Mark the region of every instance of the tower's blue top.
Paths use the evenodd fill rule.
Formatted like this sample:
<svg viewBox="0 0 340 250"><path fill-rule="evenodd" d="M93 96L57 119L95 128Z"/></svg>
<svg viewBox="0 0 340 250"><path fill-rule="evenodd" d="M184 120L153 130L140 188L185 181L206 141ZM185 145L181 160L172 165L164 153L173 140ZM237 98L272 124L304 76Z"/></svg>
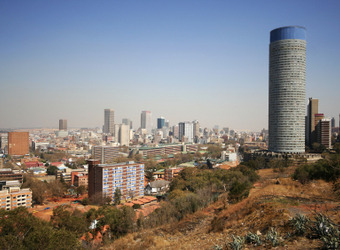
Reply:
<svg viewBox="0 0 340 250"><path fill-rule="evenodd" d="M298 26L285 26L287 27L283 27L275 29L270 32L270 42L274 42L279 40L292 39L297 39L306 40L306 30L304 27Z"/></svg>

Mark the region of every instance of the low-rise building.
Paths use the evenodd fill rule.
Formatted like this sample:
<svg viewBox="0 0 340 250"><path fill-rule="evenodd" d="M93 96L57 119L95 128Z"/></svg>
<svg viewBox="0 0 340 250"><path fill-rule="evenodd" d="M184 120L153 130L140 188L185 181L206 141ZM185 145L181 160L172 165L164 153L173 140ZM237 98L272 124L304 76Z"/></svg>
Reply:
<svg viewBox="0 0 340 250"><path fill-rule="evenodd" d="M88 184L88 174L86 173L79 173L77 172L74 176L73 185L77 187L82 186L86 186L87 188Z"/></svg>
<svg viewBox="0 0 340 250"><path fill-rule="evenodd" d="M179 174L179 172L184 168L167 168L169 169L165 169L164 175L164 179L167 181L170 181L171 182L173 178Z"/></svg>
<svg viewBox="0 0 340 250"><path fill-rule="evenodd" d="M10 187L9 189L5 189L0 191L0 202L1 200L0 208L2 208L6 210L11 210L21 206L29 208L32 204L32 191L29 189L20 189L20 187Z"/></svg>
<svg viewBox="0 0 340 250"><path fill-rule="evenodd" d="M21 184L23 181L23 174L18 170L13 170L9 168L4 168L6 169L0 169L0 180L18 180Z"/></svg>

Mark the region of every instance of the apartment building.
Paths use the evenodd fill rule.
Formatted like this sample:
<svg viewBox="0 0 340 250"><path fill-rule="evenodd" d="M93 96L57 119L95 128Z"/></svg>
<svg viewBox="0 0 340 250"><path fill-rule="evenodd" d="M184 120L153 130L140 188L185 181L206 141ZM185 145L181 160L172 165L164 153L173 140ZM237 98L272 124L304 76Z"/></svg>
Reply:
<svg viewBox="0 0 340 250"><path fill-rule="evenodd" d="M6 210L11 210L21 206L29 208L32 204L32 191L29 189L20 189L20 187L10 187L9 189L1 190L0 193L0 202L1 200L0 208L2 208Z"/></svg>
<svg viewBox="0 0 340 250"><path fill-rule="evenodd" d="M120 147L104 146L94 146L92 150L92 154L94 159L98 159L103 164L107 163L112 162L117 158L121 156L122 156L121 148Z"/></svg>
<svg viewBox="0 0 340 250"><path fill-rule="evenodd" d="M140 153L145 157L151 157L165 155L176 154L184 152L197 152L198 148L198 145L192 144L170 144L166 145L160 145L156 147L145 147L139 148L139 153Z"/></svg>
<svg viewBox="0 0 340 250"><path fill-rule="evenodd" d="M120 190L122 195L122 199L128 199L143 196L144 194L144 164L132 162L113 164L99 164L99 160L89 160L88 163L89 167L88 182L88 193L90 199L99 194L105 197L110 197L113 201L115 191L118 187Z"/></svg>

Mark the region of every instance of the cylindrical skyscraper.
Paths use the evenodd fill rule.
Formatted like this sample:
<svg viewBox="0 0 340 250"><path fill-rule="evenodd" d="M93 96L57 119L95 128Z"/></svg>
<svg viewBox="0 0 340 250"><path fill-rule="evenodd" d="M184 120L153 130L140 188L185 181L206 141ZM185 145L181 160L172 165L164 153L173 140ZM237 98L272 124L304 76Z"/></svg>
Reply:
<svg viewBox="0 0 340 250"><path fill-rule="evenodd" d="M306 61L306 31L304 27L296 26L288 26L272 30L270 34L270 51L269 76L269 151L287 153L301 153L305 152L305 83Z"/></svg>

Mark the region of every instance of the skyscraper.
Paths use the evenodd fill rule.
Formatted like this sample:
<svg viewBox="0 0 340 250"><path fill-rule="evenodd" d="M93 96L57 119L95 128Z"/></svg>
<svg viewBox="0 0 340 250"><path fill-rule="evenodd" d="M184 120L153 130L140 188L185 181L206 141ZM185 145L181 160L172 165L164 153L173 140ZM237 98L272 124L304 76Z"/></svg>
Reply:
<svg viewBox="0 0 340 250"><path fill-rule="evenodd" d="M194 129L193 123L189 122L180 122L179 125L179 140L183 142L187 142L192 143L193 141L193 127Z"/></svg>
<svg viewBox="0 0 340 250"><path fill-rule="evenodd" d="M193 132L194 142L197 143L200 136L199 129L200 124L199 123L196 119L194 122L193 120Z"/></svg>
<svg viewBox="0 0 340 250"><path fill-rule="evenodd" d="M108 134L113 134L114 132L114 110L112 109L104 109L104 120L103 133Z"/></svg>
<svg viewBox="0 0 340 250"><path fill-rule="evenodd" d="M305 152L305 82L306 60L306 31L304 27L296 26L288 26L272 30L270 34L270 51L269 76L269 151L288 153L301 153Z"/></svg>
<svg viewBox="0 0 340 250"><path fill-rule="evenodd" d="M163 117L159 117L161 118L157 118L157 129L162 129L165 125L165 118Z"/></svg>
<svg viewBox="0 0 340 250"><path fill-rule="evenodd" d="M307 145L311 145L314 142L316 142L316 134L315 129L317 125L316 121L315 120L315 115L318 114L318 99L309 98L309 102L307 108L307 116L306 131Z"/></svg>
<svg viewBox="0 0 340 250"><path fill-rule="evenodd" d="M327 148L331 148L331 120L326 118L319 120L316 127L317 141L317 142L321 144Z"/></svg>
<svg viewBox="0 0 340 250"><path fill-rule="evenodd" d="M59 130L67 130L67 120L65 119L59 119Z"/></svg>
<svg viewBox="0 0 340 250"><path fill-rule="evenodd" d="M150 111L142 111L141 114L141 129L146 129L147 133L150 134L152 129L151 121L152 117L152 115Z"/></svg>
<svg viewBox="0 0 340 250"><path fill-rule="evenodd" d="M122 120L122 124L129 125L129 128L132 129L132 121L131 120L127 118L123 118Z"/></svg>

